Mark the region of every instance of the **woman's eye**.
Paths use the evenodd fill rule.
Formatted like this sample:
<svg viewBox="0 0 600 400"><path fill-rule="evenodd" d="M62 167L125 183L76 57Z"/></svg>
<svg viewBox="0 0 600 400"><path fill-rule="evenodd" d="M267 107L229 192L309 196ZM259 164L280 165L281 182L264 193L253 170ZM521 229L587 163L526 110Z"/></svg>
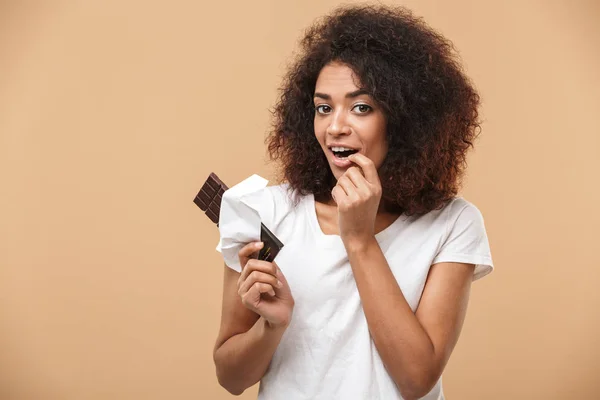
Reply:
<svg viewBox="0 0 600 400"><path fill-rule="evenodd" d="M316 111L320 114L325 114L331 111L331 109L329 106L325 105L320 105L316 107Z"/></svg>
<svg viewBox="0 0 600 400"><path fill-rule="evenodd" d="M363 104L358 104L353 108L355 109L361 114L367 113L368 112L372 109L369 105Z"/></svg>

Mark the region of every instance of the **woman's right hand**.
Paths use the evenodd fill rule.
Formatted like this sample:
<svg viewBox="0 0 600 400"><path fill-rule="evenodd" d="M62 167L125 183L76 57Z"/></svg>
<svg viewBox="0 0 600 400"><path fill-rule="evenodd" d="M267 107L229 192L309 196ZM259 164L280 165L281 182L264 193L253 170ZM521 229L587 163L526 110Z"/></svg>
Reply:
<svg viewBox="0 0 600 400"><path fill-rule="evenodd" d="M243 247L238 253L240 264L243 268L238 282L238 292L245 307L261 316L273 327L288 327L292 317L294 302L289 285L283 274L275 262L269 262L255 259L251 257L263 247L263 242L252 242Z"/></svg>

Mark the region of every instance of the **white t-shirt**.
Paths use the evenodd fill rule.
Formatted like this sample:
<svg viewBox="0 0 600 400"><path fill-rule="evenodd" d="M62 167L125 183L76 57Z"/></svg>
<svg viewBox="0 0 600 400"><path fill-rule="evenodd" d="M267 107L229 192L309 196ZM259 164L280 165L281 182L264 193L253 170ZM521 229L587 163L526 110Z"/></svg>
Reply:
<svg viewBox="0 0 600 400"><path fill-rule="evenodd" d="M266 187L263 207L260 211L262 222L285 244L275 260L289 283L295 302L292 320L282 339L260 384L258 400L329 400L338 399L351 400L402 399L396 385L386 370L370 335L355 280L340 236L324 234L316 218L314 195L302 196L295 207L288 184ZM413 312L417 309L430 266L440 262L458 262L476 264L473 280L486 276L493 268L489 245L482 215L476 207L462 198L456 198L440 210L436 210L421 216L401 216L387 228L375 236L405 297ZM423 400L444 400L441 379ZM230 262L229 267L240 272L240 263Z"/></svg>

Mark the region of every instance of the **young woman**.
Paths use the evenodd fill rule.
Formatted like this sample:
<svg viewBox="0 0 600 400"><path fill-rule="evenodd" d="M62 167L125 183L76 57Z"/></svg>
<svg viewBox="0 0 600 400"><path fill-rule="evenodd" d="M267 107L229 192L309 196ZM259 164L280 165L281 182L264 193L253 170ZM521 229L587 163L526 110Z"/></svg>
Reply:
<svg viewBox="0 0 600 400"><path fill-rule="evenodd" d="M273 264L253 258L262 243L249 243L239 251L239 259L225 265L222 321L213 356L220 384L236 395L260 381L259 399L444 399L440 378L459 336L467 308L471 282L491 272L493 267L482 215L474 205L457 195L466 163L466 155L478 132L479 97L457 61L451 43L405 9L379 6L342 7L311 26L302 41L302 52L286 76L268 143L271 157L280 162L285 183L267 188L261 219L285 245Z"/></svg>

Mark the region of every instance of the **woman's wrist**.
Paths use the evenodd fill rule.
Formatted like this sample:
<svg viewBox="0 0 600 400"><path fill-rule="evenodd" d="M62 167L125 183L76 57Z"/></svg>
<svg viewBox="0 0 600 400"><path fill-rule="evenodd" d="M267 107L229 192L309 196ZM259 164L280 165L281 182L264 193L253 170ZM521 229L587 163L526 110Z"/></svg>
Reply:
<svg viewBox="0 0 600 400"><path fill-rule="evenodd" d="M377 246L378 244L376 239L374 235L371 235L367 237L357 238L350 238L343 240L344 245L346 249L347 255L356 255L368 252L369 249L373 246Z"/></svg>
<svg viewBox="0 0 600 400"><path fill-rule="evenodd" d="M275 323L269 321L263 317L261 316L259 320L260 321L262 322L263 327L265 334L283 334L288 327L289 326L289 322L275 324Z"/></svg>

